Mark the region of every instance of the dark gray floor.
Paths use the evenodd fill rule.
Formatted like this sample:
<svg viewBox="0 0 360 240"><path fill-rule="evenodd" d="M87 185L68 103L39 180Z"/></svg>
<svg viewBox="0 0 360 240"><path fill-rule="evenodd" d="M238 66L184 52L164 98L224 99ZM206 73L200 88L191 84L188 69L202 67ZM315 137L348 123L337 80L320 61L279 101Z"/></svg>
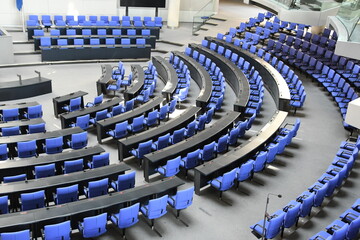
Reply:
<svg viewBox="0 0 360 240"><path fill-rule="evenodd" d="M301 75L307 94L307 99L303 109L299 110L295 116L289 115L287 122L293 123L296 117L301 118L301 126L297 136L286 150L265 172L255 175L256 181L262 182L264 187L253 182L245 182L240 185L240 191L248 192L249 196L232 189L223 194L225 201L230 202L232 207L217 199L218 193L212 188L205 189L200 196L195 196L193 205L188 209L182 212L181 217L190 227L186 227L174 218L173 210L169 208L169 213L156 221L156 227L162 234L164 239L205 239L209 240L224 239L256 239L250 231L249 226L262 219L267 193L283 194L282 199L272 198L269 207L269 213L276 211L284 206L304 191L318 179L331 163L341 141L348 137L348 133L343 129L339 112L337 107L327 95L308 79ZM0 82L17 80L16 74L20 74L25 78L35 76L34 70L41 71L42 75L53 80L53 93L25 100L26 101L36 100L43 105L44 117L49 131L59 129L60 123L58 119L54 118L52 106L52 98L82 89L90 93L84 99L90 102L96 94L96 87L95 83L101 74L100 63L88 64L54 65L34 67L8 68L0 69ZM200 31L198 36L191 36L191 23L183 23L177 30L169 30L165 26L161 32L161 38L185 44L192 42L200 42L205 35L216 36L217 32L226 32L228 28L237 26L240 22L257 15L258 11L264 11L257 7L242 4L234 0L221 1L218 17L227 18L226 22L212 21L218 23L218 26L207 26L210 31ZM286 239L306 239L322 229L336 218L360 196L359 170L359 163L356 163L352 173L340 191L321 212L290 236L285 234ZM266 94L261 114L245 137L251 136L266 123L275 110L275 106L269 94ZM139 223L127 230L127 239L159 239L158 235L149 228L141 216ZM198 94L199 88L192 82L189 100L170 117L175 117L189 105L194 104L194 100ZM117 152L115 142L107 141L102 145L111 155L111 162L117 162ZM137 171L136 185L144 184L142 173L135 161L127 160L128 164ZM28 62L36 62L40 60L39 55L15 56L17 63ZM108 233L97 239L119 239L119 233L115 227L109 227ZM230 109L234 94L228 86L225 101L225 109ZM162 43L156 47L162 50L184 50L184 48ZM16 51L32 51L32 45L16 45ZM191 170L189 179L185 179L181 172L178 176L186 181L184 188L192 186ZM94 132L90 131L89 146L97 144ZM21 33L14 33L14 40L23 40L26 36ZM126 75L130 72L130 63L126 63ZM79 235L75 234L73 239L80 239ZM215 120L220 117L221 113L216 115ZM156 53L153 55L170 56Z"/></svg>

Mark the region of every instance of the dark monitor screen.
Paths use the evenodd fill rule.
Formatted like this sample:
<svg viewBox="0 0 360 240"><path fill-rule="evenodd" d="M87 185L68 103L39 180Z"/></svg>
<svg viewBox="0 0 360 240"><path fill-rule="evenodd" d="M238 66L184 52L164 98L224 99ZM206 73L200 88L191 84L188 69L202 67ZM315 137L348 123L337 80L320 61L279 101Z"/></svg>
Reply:
<svg viewBox="0 0 360 240"><path fill-rule="evenodd" d="M122 6L127 7L125 6L132 7L152 7L165 8L165 1L167 0L120 0L120 6Z"/></svg>

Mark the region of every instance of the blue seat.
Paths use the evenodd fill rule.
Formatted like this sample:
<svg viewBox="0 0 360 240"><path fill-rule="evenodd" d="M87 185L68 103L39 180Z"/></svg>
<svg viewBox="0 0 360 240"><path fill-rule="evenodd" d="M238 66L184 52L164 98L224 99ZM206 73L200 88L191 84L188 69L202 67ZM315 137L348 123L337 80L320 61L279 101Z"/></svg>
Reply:
<svg viewBox="0 0 360 240"><path fill-rule="evenodd" d="M180 211L187 208L192 205L194 192L194 187L190 187L190 188L179 191L177 191L176 195L170 195L167 200L169 205L175 209L176 209L177 212L176 217L178 218L180 214Z"/></svg>
<svg viewBox="0 0 360 240"><path fill-rule="evenodd" d="M80 149L86 147L88 142L87 136L87 132L80 132L82 133L72 134L71 136L71 140L68 140L67 143L70 148L75 149Z"/></svg>
<svg viewBox="0 0 360 240"><path fill-rule="evenodd" d="M156 170L158 172L165 177L169 177L174 176L180 171L180 166L181 156L179 156L175 158L167 161L166 165L158 167Z"/></svg>
<svg viewBox="0 0 360 240"><path fill-rule="evenodd" d="M215 141L212 142L204 146L202 150L200 152L200 157L202 161L208 161L214 158L216 150L216 145Z"/></svg>
<svg viewBox="0 0 360 240"><path fill-rule="evenodd" d="M63 109L67 112L71 112L73 111L80 110L81 108L81 97L76 97L78 98L70 99L70 101L69 105L65 105L61 108Z"/></svg>
<svg viewBox="0 0 360 240"><path fill-rule="evenodd" d="M202 150L198 149L192 152L187 153L187 155L181 159L180 166L184 168L185 168L186 174L187 177L187 173L188 169L192 169L197 166L199 165L201 158L201 151Z"/></svg>
<svg viewBox="0 0 360 240"><path fill-rule="evenodd" d="M280 214L274 214L269 218L271 219L267 219L264 226L263 220L259 221L258 223L250 227L252 229L253 233L257 235L258 236L262 236L264 230L265 234L264 239L271 239L275 237L280 233L286 213L282 211L278 213Z"/></svg>
<svg viewBox="0 0 360 240"><path fill-rule="evenodd" d="M159 120L163 120L168 118L169 106L168 104L164 105L160 108L160 110L158 114L158 118Z"/></svg>
<svg viewBox="0 0 360 240"><path fill-rule="evenodd" d="M13 108L15 109L3 109L2 112L1 119L6 122L9 121L19 120L19 109L17 108Z"/></svg>
<svg viewBox="0 0 360 240"><path fill-rule="evenodd" d="M101 104L103 101L103 94L100 95L96 97L95 97L93 102L88 102L86 105L86 107L90 107Z"/></svg>
<svg viewBox="0 0 360 240"><path fill-rule="evenodd" d="M263 151L261 152L259 152L256 156L256 158L254 164L254 172L256 173L264 170L266 166L267 153Z"/></svg>
<svg viewBox="0 0 360 240"><path fill-rule="evenodd" d="M92 156L92 161L87 163L87 165L90 169L95 168L101 167L109 165L109 153L102 153L104 154L96 155Z"/></svg>
<svg viewBox="0 0 360 240"><path fill-rule="evenodd" d="M149 112L147 117L144 120L144 124L148 127L153 126L157 124L158 124L158 110L154 110L154 111Z"/></svg>
<svg viewBox="0 0 360 240"><path fill-rule="evenodd" d="M209 180L209 184L215 188L220 191L220 197L219 195L220 200L222 197L222 193L225 191L229 190L234 184L236 176L237 171L237 167L229 172L225 173L224 175L216 178L210 181Z"/></svg>
<svg viewBox="0 0 360 240"><path fill-rule="evenodd" d="M106 226L107 222L107 213L104 213L99 215L91 217L87 217L83 219L83 222L79 222L78 227L80 232L84 238L90 238L97 237L107 232Z"/></svg>
<svg viewBox="0 0 360 240"><path fill-rule="evenodd" d="M24 116L25 118L30 119L41 118L43 114L42 109L42 105L38 105L34 106L31 106L27 108L27 111L25 111Z"/></svg>
<svg viewBox="0 0 360 240"><path fill-rule="evenodd" d="M353 219L350 221L348 230L346 234L346 239L356 239L358 235L360 226L360 217L356 217L358 218ZM341 220L335 220L334 225L339 226L341 228L347 223Z"/></svg>
<svg viewBox="0 0 360 240"><path fill-rule="evenodd" d="M53 162L52 164L37 166L35 166L34 175L36 179L47 177L54 176L55 174L55 165Z"/></svg>
<svg viewBox="0 0 360 240"><path fill-rule="evenodd" d="M143 92L136 97L136 101L138 101L142 103L148 102L150 98L150 91L151 91L150 87L145 90L143 90Z"/></svg>
<svg viewBox="0 0 360 240"><path fill-rule="evenodd" d="M74 184L76 185L70 185L72 186L58 188L56 189L56 193L54 196L55 203L56 205L63 204L71 202L78 201L78 184Z"/></svg>
<svg viewBox="0 0 360 240"><path fill-rule="evenodd" d="M216 149L217 153L222 153L228 150L228 140L229 136L227 135L225 135L219 138L217 143L216 144Z"/></svg>
<svg viewBox="0 0 360 240"><path fill-rule="evenodd" d="M121 114L124 107L120 104L116 106L113 106L112 111L108 113L107 112L107 116L108 118L119 115L120 114Z"/></svg>
<svg viewBox="0 0 360 240"><path fill-rule="evenodd" d="M136 187L135 186L135 178L136 172L134 171L131 172L126 174L122 174L118 175L118 177L117 181L112 181L111 183L111 187L117 192Z"/></svg>
<svg viewBox="0 0 360 240"><path fill-rule="evenodd" d="M153 142L152 140L148 140L148 141L139 144L139 145L137 149L132 149L130 152L131 154L140 160L140 166L141 164L141 160L143 157L145 155L151 152L152 142Z"/></svg>
<svg viewBox="0 0 360 240"><path fill-rule="evenodd" d="M121 47L126 48L130 47L130 43L131 45L130 40L129 38L122 38L120 43L122 44L120 45L124 45Z"/></svg>
<svg viewBox="0 0 360 240"><path fill-rule="evenodd" d="M329 229L327 232L323 231L321 231L313 236L309 238L309 240L326 239L341 240L346 238L346 234L349 228L349 224L345 224L341 226L343 227L335 226L328 226L327 228L331 229L330 233L329 234Z"/></svg>
<svg viewBox="0 0 360 240"><path fill-rule="evenodd" d="M68 45L68 39L58 39L57 41L57 45L59 48L60 49L68 49L67 47L63 47Z"/></svg>
<svg viewBox="0 0 360 240"><path fill-rule="evenodd" d="M177 103L177 99L172 99L174 100L171 100L169 107L169 113L173 113L175 111Z"/></svg>
<svg viewBox="0 0 360 240"><path fill-rule="evenodd" d="M61 223L49 225L45 225L44 227L43 234L43 238L46 240L59 240L57 239L66 240L70 240L71 230L70 220L66 221Z"/></svg>
<svg viewBox="0 0 360 240"><path fill-rule="evenodd" d="M238 127L231 129L229 133L228 144L231 146L233 146L237 144L239 134L240 130L240 128Z"/></svg>
<svg viewBox="0 0 360 240"><path fill-rule="evenodd" d="M2 136L10 136L19 135L20 133L20 128L19 126L16 126L12 127L6 127L1 129L2 133Z"/></svg>
<svg viewBox="0 0 360 240"><path fill-rule="evenodd" d="M76 49L83 49L84 47L83 48L84 43L84 39L74 39L74 44L76 47Z"/></svg>
<svg viewBox="0 0 360 240"><path fill-rule="evenodd" d="M90 118L90 120L89 120L91 124L96 125L96 122L107 118L107 109L106 109L96 112L96 114L94 118Z"/></svg>
<svg viewBox="0 0 360 240"><path fill-rule="evenodd" d="M254 160L250 160L252 159L249 160L241 165L238 169L237 172L236 179L238 183L241 182L245 181L252 178L254 171Z"/></svg>
<svg viewBox="0 0 360 240"><path fill-rule="evenodd" d="M145 48L146 42L146 40L142 38L138 38L137 40L136 38L136 44L138 48Z"/></svg>
<svg viewBox="0 0 360 240"><path fill-rule="evenodd" d="M152 150L156 151L167 147L169 145L170 133L166 133L168 134L159 137L158 140L152 143Z"/></svg>
<svg viewBox="0 0 360 240"><path fill-rule="evenodd" d="M96 196L106 195L108 192L108 178L104 178L104 179L89 182L87 187L84 186L84 193L87 198L98 197Z"/></svg>
<svg viewBox="0 0 360 240"><path fill-rule="evenodd" d="M51 31L50 29L50 36L60 36L60 30L56 29L52 29Z"/></svg>
<svg viewBox="0 0 360 240"><path fill-rule="evenodd" d="M75 123L71 123L70 126L71 127L79 127L83 129L84 130L88 129L89 127L90 120L90 116L91 115L87 114L83 116L76 117L76 121Z"/></svg>
<svg viewBox="0 0 360 240"><path fill-rule="evenodd" d="M83 169L83 161L84 161L81 157L81 159L72 160L68 161L65 161L64 164L63 172L64 174L68 174L73 172L82 171Z"/></svg>
<svg viewBox="0 0 360 240"><path fill-rule="evenodd" d="M6 183L14 182L19 181L25 181L26 179L26 174L20 174L18 175L10 176L6 176L3 178L3 182Z"/></svg>
<svg viewBox="0 0 360 240"><path fill-rule="evenodd" d="M140 205L141 204L137 203L133 205L125 208L121 208L117 214L111 214L110 219L114 225L115 224L118 228L122 229L122 235L124 239L125 237L125 229L130 227L137 223L138 222L138 218L140 207Z"/></svg>
<svg viewBox="0 0 360 240"><path fill-rule="evenodd" d="M8 151L7 144L0 144L0 160L7 160L8 158Z"/></svg>
<svg viewBox="0 0 360 240"><path fill-rule="evenodd" d="M185 136L185 128L182 128L174 131L172 136L170 136L169 143L171 144L175 144L179 142L184 140Z"/></svg>
<svg viewBox="0 0 360 240"><path fill-rule="evenodd" d="M210 108L206 113L206 123L205 121L206 124L210 123L214 114L215 109L214 108Z"/></svg>
<svg viewBox="0 0 360 240"><path fill-rule="evenodd" d="M45 140L45 145L43 147L44 151L48 154L52 154L59 153L63 151L63 136L59 136L61 137L54 138L50 138Z"/></svg>
<svg viewBox="0 0 360 240"><path fill-rule="evenodd" d="M93 48L99 48L98 44L99 46L100 44L100 39L96 38L97 39L93 38L90 38L90 46Z"/></svg>
<svg viewBox="0 0 360 240"><path fill-rule="evenodd" d="M23 158L32 157L37 155L36 151L37 147L36 144L36 140L31 140L33 141L22 142L18 142L17 145L17 150L18 156L19 158Z"/></svg>
<svg viewBox="0 0 360 240"><path fill-rule="evenodd" d="M127 129L128 125L128 121L127 120L116 124L115 127L115 129L111 129L106 133L110 136L116 139L122 138L126 136L127 136L128 132Z"/></svg>
<svg viewBox="0 0 360 240"><path fill-rule="evenodd" d="M20 195L21 203L21 211L25 211L39 208L43 208L45 205L45 194L44 190L40 190L40 191L29 193L23 193Z"/></svg>
<svg viewBox="0 0 360 240"><path fill-rule="evenodd" d="M41 17L41 21L44 27L47 28L51 27L52 23L50 15L42 15Z"/></svg>
<svg viewBox="0 0 360 240"><path fill-rule="evenodd" d="M168 195L164 195L164 196L155 199L149 200L148 204L145 204L141 206L140 210L145 217L151 220L151 228L154 229L154 220L157 218L159 218L167 213L167 210L166 210Z"/></svg>
<svg viewBox="0 0 360 240"><path fill-rule="evenodd" d="M301 203L294 200L291 201L291 202L286 205L283 209L284 212L286 212L286 214L284 218L284 221L281 236L283 236L284 228L290 228L296 224L297 224L299 218L301 206Z"/></svg>
<svg viewBox="0 0 360 240"><path fill-rule="evenodd" d="M134 99L133 99L126 101L125 106L125 107L122 111L122 112L126 112L132 110L133 110L134 106Z"/></svg>
<svg viewBox="0 0 360 240"><path fill-rule="evenodd" d="M133 123L127 126L128 131L132 132L133 133L139 132L143 130L144 128L144 116L142 115L133 119Z"/></svg>
<svg viewBox="0 0 360 240"><path fill-rule="evenodd" d="M16 239L23 240L29 240L31 239L30 234L30 230L21 230L23 231L14 232L0 233L1 240L18 240Z"/></svg>
<svg viewBox="0 0 360 240"><path fill-rule="evenodd" d="M49 37L41 37L40 40L40 44L41 50L49 50L51 47L51 38Z"/></svg>
<svg viewBox="0 0 360 240"><path fill-rule="evenodd" d="M0 199L0 215L3 214L7 214L9 211L8 200L8 196L1 196Z"/></svg>

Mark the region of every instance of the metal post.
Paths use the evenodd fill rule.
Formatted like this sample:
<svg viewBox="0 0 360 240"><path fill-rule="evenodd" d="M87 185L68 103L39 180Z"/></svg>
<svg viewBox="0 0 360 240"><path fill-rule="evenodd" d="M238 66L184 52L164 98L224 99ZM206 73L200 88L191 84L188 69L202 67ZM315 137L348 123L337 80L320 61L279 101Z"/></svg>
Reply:
<svg viewBox="0 0 360 240"><path fill-rule="evenodd" d="M269 199L270 195L278 196L276 197L280 198L283 196L279 194L277 195L272 193L268 193L267 196L266 205L264 215L263 224L263 228L261 236L262 236L261 239L264 240L265 238L266 231L265 228L266 220L268 217L267 208L268 210L269 201L270 197Z"/></svg>
<svg viewBox="0 0 360 240"><path fill-rule="evenodd" d="M22 85L22 79L21 75L17 74L17 77L18 75L20 85Z"/></svg>
<svg viewBox="0 0 360 240"><path fill-rule="evenodd" d="M158 7L156 7L155 10L155 17L158 17Z"/></svg>
<svg viewBox="0 0 360 240"><path fill-rule="evenodd" d="M39 78L39 82L41 82L41 73L39 71L35 70L35 73L37 73Z"/></svg>

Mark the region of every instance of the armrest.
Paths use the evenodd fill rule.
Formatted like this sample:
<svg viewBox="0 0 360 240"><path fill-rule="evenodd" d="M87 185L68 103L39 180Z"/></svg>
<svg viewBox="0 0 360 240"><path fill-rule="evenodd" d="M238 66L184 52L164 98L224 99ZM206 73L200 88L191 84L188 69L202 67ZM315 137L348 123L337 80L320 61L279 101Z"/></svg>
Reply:
<svg viewBox="0 0 360 240"><path fill-rule="evenodd" d="M111 217L114 217L116 220L116 224L118 225L119 220L117 216L115 214L111 214Z"/></svg>

